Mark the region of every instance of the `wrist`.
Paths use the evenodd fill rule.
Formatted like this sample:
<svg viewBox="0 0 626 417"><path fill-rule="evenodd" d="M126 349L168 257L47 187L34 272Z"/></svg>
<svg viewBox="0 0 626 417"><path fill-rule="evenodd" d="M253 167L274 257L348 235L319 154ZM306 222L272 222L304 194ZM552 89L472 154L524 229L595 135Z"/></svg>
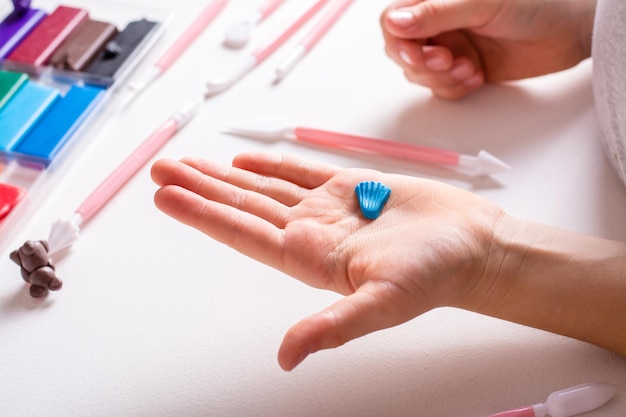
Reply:
<svg viewBox="0 0 626 417"><path fill-rule="evenodd" d="M485 253L481 268L477 273L460 302L454 306L471 311L494 316L494 312L499 311L499 305L513 287L527 253L529 244L525 242L532 240L525 229L526 223L504 213L494 225L488 238L485 242Z"/></svg>
<svg viewBox="0 0 626 417"><path fill-rule="evenodd" d="M493 230L493 241L489 249L484 270L462 308L479 313L529 326L592 343L626 355L626 334L623 330L626 326L626 280L623 275L626 270L626 243L572 233L545 225L520 220L505 215Z"/></svg>

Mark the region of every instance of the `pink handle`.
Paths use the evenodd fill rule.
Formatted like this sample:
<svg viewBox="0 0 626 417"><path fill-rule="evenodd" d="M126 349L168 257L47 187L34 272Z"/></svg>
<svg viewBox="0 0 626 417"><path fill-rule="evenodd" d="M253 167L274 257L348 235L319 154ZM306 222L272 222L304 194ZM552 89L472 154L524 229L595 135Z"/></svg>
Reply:
<svg viewBox="0 0 626 417"><path fill-rule="evenodd" d="M319 0L309 8L309 9L287 28L287 29L272 40L258 47L252 54L255 58L257 63L261 63L263 61L269 56L287 40L303 25L321 9L326 4L328 0Z"/></svg>
<svg viewBox="0 0 626 417"><path fill-rule="evenodd" d="M363 153L376 154L429 163L453 165L458 165L459 154L455 152L380 139L376 139L308 128L298 126L295 130L295 135L298 140L327 147L357 151Z"/></svg>
<svg viewBox="0 0 626 417"><path fill-rule="evenodd" d="M303 39L300 43L309 51L321 38L351 4L354 0L337 0L328 11Z"/></svg>
<svg viewBox="0 0 626 417"><path fill-rule="evenodd" d="M175 119L170 118L154 132L107 177L87 198L79 207L75 212L81 215L84 224L101 209L148 161L178 130L178 123Z"/></svg>
<svg viewBox="0 0 626 417"><path fill-rule="evenodd" d="M261 20L265 19L266 18L278 8L284 1L285 0L266 0L259 8L259 12L261 15Z"/></svg>
<svg viewBox="0 0 626 417"><path fill-rule="evenodd" d="M528 406L507 411L493 415L488 417L536 417L533 407Z"/></svg>
<svg viewBox="0 0 626 417"><path fill-rule="evenodd" d="M167 70L189 46L203 31L224 7L228 0L213 0L199 15L157 62L155 65L163 71Z"/></svg>

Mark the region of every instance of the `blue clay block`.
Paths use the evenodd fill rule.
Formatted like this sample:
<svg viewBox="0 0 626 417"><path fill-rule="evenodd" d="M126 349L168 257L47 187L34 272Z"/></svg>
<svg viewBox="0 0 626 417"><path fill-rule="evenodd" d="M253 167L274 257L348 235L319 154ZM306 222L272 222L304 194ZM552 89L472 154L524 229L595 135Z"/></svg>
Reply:
<svg viewBox="0 0 626 417"><path fill-rule="evenodd" d="M371 181L366 182L361 182L356 186L355 191L358 198L360 208L365 218L373 220L379 217L385 204L387 201L391 193L391 189L382 183Z"/></svg>
<svg viewBox="0 0 626 417"><path fill-rule="evenodd" d="M91 86L72 86L65 96L57 101L12 150L16 153L26 155L48 165L64 146L72 135L96 106L104 94L104 89Z"/></svg>
<svg viewBox="0 0 626 417"><path fill-rule="evenodd" d="M41 10L29 8L23 11L17 10L8 15L0 24L0 59L3 59L11 53L21 42L47 15L46 13Z"/></svg>
<svg viewBox="0 0 626 417"><path fill-rule="evenodd" d="M20 90L0 111L0 151L10 151L14 144L18 142L37 121L59 96L58 90L28 81Z"/></svg>

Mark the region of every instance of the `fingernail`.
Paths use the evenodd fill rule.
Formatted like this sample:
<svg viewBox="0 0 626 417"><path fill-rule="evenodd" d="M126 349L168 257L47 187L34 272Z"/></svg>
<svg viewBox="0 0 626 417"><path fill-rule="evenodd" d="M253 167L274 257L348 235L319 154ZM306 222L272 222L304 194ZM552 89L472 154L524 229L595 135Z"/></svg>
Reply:
<svg viewBox="0 0 626 417"><path fill-rule="evenodd" d="M449 66L448 61L440 57L436 56L437 57L431 57L425 60L425 66L429 69L433 71L444 71L449 69Z"/></svg>
<svg viewBox="0 0 626 417"><path fill-rule="evenodd" d="M479 85L483 82L483 79L482 74L478 73L473 76L463 82L463 83L466 87L473 88Z"/></svg>
<svg viewBox="0 0 626 417"><path fill-rule="evenodd" d="M472 76L474 72L473 68L469 64L463 63L462 64L458 64L453 67L450 72L450 76L458 81L462 81Z"/></svg>
<svg viewBox="0 0 626 417"><path fill-rule="evenodd" d="M413 66L414 64L414 62L410 55L405 49L401 48L400 48L398 52L399 55L402 60L407 64Z"/></svg>
<svg viewBox="0 0 626 417"><path fill-rule="evenodd" d="M407 10L398 9L389 12L388 17L394 24L405 29L410 27L414 25L415 21L413 13Z"/></svg>

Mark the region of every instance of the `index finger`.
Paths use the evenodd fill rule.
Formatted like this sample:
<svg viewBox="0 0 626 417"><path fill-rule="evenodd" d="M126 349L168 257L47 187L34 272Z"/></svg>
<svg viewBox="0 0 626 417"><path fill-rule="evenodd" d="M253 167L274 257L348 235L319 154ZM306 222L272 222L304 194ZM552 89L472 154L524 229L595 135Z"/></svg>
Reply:
<svg viewBox="0 0 626 417"><path fill-rule="evenodd" d="M398 1L384 12L381 18L382 25L392 35L400 38L415 39L424 39L433 37L445 32L454 30L475 28L486 24L497 14L502 4L502 0L493 0L477 2L472 0L410 0L406 1Z"/></svg>
<svg viewBox="0 0 626 417"><path fill-rule="evenodd" d="M282 179L307 189L314 189L324 184L338 172L339 168L328 164L308 161L297 157L280 154L250 153L244 153L235 157L232 164L235 167L251 171L261 175Z"/></svg>

